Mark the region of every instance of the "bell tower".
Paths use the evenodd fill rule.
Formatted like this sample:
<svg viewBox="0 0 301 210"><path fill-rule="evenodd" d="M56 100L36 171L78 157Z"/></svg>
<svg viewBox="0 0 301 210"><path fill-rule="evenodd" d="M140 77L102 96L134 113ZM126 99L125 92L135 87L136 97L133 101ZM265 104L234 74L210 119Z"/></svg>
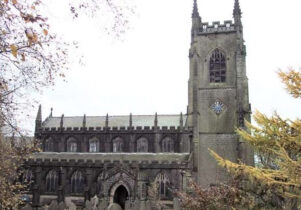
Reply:
<svg viewBox="0 0 301 210"><path fill-rule="evenodd" d="M203 22L199 14L198 9L197 0L194 0L192 16L191 44L189 52L190 66L190 72L188 86L188 122L189 126L193 127L193 145L194 167L194 174L198 182L202 186L207 186L216 183L226 181L228 177L226 171L217 164L213 157L209 153L208 148L213 150L223 157L235 162L239 160L251 165L255 163L252 150L238 136L235 131L236 127L245 128L244 119L250 121L251 108L249 102L248 85L248 81L246 73L246 49L243 37L243 28L241 20L241 12L239 1L235 0L233 14L234 22L230 20L222 23L218 21L211 23Z"/></svg>

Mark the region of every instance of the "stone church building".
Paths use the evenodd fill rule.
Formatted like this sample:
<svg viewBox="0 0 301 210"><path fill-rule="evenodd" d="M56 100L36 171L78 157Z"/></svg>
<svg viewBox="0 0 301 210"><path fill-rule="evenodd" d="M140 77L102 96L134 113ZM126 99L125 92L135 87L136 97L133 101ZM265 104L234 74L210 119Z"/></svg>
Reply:
<svg viewBox="0 0 301 210"><path fill-rule="evenodd" d="M216 162L209 154L208 148L212 149L225 158L235 162L241 160L247 164L254 164L253 151L235 134L235 128L239 127L244 128L244 119L250 120L251 107L249 102L248 85L248 79L246 73L246 48L243 37L243 28L239 1L235 0L233 15L234 21L214 22L210 24L203 21L199 14L196 0L194 0L192 16L191 43L189 51L189 58L190 62L188 88L188 105L186 114L162 115L158 114L152 115L106 116L52 116L52 112L44 121L41 115L41 105L38 111L35 127L35 136L41 143L43 151L34 155L26 161L23 181L33 181L27 196L33 207L48 205L54 200L63 205L72 205L79 209L83 209L87 202L94 199L94 209L106 209L115 202L123 209L150 209L160 202L164 209L180 209L176 196L176 192L187 189L188 180L192 179L203 187L220 182L227 181L228 176L225 170L218 166Z"/></svg>

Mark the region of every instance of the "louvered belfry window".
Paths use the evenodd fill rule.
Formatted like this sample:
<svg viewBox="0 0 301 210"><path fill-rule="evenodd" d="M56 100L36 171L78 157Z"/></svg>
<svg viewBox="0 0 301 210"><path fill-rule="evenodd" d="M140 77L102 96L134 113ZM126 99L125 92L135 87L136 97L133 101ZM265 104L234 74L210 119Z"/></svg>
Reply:
<svg viewBox="0 0 301 210"><path fill-rule="evenodd" d="M226 58L224 54L218 49L215 49L212 54L210 58L209 70L210 78L210 82L213 83L222 83L226 81Z"/></svg>

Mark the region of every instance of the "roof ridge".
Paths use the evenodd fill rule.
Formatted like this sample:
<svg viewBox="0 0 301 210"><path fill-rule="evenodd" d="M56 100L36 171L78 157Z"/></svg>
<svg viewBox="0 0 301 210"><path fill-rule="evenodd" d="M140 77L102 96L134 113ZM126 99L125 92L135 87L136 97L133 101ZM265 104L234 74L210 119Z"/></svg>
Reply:
<svg viewBox="0 0 301 210"><path fill-rule="evenodd" d="M158 114L158 116L180 116L180 114ZM109 115L109 117L125 117L130 116L130 114L128 115ZM144 114L146 115L140 114L142 115L138 114L139 115L132 114L133 118L135 116L155 116L155 113L154 115L148 114ZM80 116L76 115L78 116L64 116L64 118L71 118L82 117L83 119L84 115ZM96 115L92 116L86 115L87 119L89 117L105 117L103 118L107 117L104 115L94 116ZM61 116L51 116L53 117L49 117L52 118L61 118ZM182 114L185 115L187 114Z"/></svg>

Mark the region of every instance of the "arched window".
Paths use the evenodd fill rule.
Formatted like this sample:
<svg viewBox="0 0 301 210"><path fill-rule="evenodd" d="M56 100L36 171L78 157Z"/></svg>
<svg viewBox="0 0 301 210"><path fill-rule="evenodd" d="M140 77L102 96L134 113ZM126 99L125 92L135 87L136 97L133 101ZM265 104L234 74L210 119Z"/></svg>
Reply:
<svg viewBox="0 0 301 210"><path fill-rule="evenodd" d="M117 153L118 152L123 152L123 150L124 144L122 139L118 137L114 139L113 142L113 152Z"/></svg>
<svg viewBox="0 0 301 210"><path fill-rule="evenodd" d="M84 192L84 188L85 180L81 172L79 171L75 171L72 176L71 179L71 193L82 193Z"/></svg>
<svg viewBox="0 0 301 210"><path fill-rule="evenodd" d="M58 177L57 172L56 170L52 170L50 171L49 171L46 177L46 192L56 192L58 185Z"/></svg>
<svg viewBox="0 0 301 210"><path fill-rule="evenodd" d="M137 152L146 152L144 153L148 152L148 140L146 138L142 137L143 138L139 138L137 141Z"/></svg>
<svg viewBox="0 0 301 210"><path fill-rule="evenodd" d="M168 189L170 182L168 177L165 173L161 173L157 175L156 180L155 180L158 185L158 190L160 198L167 198L169 193L169 189Z"/></svg>
<svg viewBox="0 0 301 210"><path fill-rule="evenodd" d="M163 139L162 142L162 152L174 152L174 142L171 138L167 137Z"/></svg>
<svg viewBox="0 0 301 210"><path fill-rule="evenodd" d="M52 138L49 138L45 140L45 152L49 152L54 151L54 143Z"/></svg>
<svg viewBox="0 0 301 210"><path fill-rule="evenodd" d="M22 176L22 183L26 185L27 185L31 184L34 180L33 172L31 170L27 169L28 170L25 170Z"/></svg>
<svg viewBox="0 0 301 210"><path fill-rule="evenodd" d="M89 152L95 152L93 153L98 152L99 152L99 141L98 139L94 137L95 138L90 139L89 142Z"/></svg>
<svg viewBox="0 0 301 210"><path fill-rule="evenodd" d="M210 58L209 68L210 82L217 83L221 83L226 81L226 58L224 54L218 49L215 49L212 54Z"/></svg>
<svg viewBox="0 0 301 210"><path fill-rule="evenodd" d="M71 137L67 140L67 152L77 152L77 142L75 138Z"/></svg>

